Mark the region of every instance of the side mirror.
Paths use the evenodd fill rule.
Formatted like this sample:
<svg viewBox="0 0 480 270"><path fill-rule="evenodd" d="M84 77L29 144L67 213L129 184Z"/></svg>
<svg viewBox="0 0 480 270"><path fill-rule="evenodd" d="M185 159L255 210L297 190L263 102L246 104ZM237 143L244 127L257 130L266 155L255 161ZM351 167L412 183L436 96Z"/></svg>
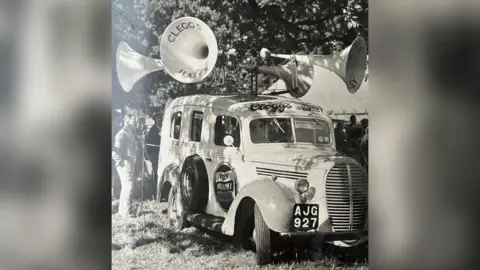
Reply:
<svg viewBox="0 0 480 270"><path fill-rule="evenodd" d="M233 146L234 142L234 138L230 135L226 135L223 140L224 145L227 146Z"/></svg>

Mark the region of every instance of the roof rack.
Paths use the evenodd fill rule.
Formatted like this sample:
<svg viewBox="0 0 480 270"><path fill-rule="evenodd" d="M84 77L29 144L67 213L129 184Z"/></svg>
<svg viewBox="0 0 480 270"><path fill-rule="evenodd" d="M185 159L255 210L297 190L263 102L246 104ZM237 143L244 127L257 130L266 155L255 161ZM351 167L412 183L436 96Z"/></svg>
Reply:
<svg viewBox="0 0 480 270"><path fill-rule="evenodd" d="M367 115L370 113L366 112L345 112L339 113L331 112L328 114L333 115L339 115L337 116L346 115Z"/></svg>
<svg viewBox="0 0 480 270"><path fill-rule="evenodd" d="M287 90L283 90L285 91L272 92L264 94L265 95L270 95L275 96L283 94L287 94L291 92Z"/></svg>

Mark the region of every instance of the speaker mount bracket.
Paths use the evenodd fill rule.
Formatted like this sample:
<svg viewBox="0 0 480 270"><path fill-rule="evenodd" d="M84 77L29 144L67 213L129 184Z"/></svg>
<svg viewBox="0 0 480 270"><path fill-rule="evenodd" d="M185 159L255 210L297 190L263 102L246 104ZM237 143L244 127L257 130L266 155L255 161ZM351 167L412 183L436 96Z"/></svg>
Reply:
<svg viewBox="0 0 480 270"><path fill-rule="evenodd" d="M238 66L247 70L250 72L250 91L252 96L257 96L258 94L258 75L259 71L258 69L258 65L240 64Z"/></svg>

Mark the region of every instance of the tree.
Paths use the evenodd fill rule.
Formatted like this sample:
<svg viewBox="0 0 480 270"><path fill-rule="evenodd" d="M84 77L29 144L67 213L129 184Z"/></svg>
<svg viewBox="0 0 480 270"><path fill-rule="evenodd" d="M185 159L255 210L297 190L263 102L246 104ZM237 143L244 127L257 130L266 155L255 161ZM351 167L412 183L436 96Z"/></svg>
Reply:
<svg viewBox="0 0 480 270"><path fill-rule="evenodd" d="M152 31L144 25L141 14L132 4L132 1L126 0L112 0L112 67L116 66L116 59L115 59L117 47L121 41L125 41L136 51L145 55L148 55L149 45L148 39L145 38ZM120 108L125 112L126 110L139 108L144 105L145 97L145 93L142 89L144 86L140 83L129 93L125 93L120 86L116 71L114 67L112 71L112 107L115 109Z"/></svg>
<svg viewBox="0 0 480 270"><path fill-rule="evenodd" d="M216 36L220 50L226 51L233 47L238 51L238 59L250 59L251 62L262 63L258 56L260 49L264 47L279 53L296 53L300 52L329 54L335 50L349 45L360 33L368 41L368 2L364 0L230 0L137 0L133 6L126 0L113 0L114 16L114 51L120 40L125 40L136 50L152 57L159 58L159 40L165 28L177 18L188 16L199 18L211 27ZM219 58L215 69L207 79L197 84L183 84L176 81L164 72L155 72L144 77L132 91L145 92L149 97L147 104L162 108L167 98L196 93L227 92L247 92L250 81L249 76L242 76L240 69L228 68L224 60ZM264 81L270 78L259 75L260 88L269 86ZM115 72L113 81L117 78Z"/></svg>

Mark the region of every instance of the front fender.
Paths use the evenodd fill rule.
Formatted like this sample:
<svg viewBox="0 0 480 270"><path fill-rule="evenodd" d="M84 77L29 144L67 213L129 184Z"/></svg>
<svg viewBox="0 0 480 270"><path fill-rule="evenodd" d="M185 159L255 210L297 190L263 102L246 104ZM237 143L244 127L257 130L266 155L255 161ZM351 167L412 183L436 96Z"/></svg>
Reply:
<svg viewBox="0 0 480 270"><path fill-rule="evenodd" d="M223 233L230 236L234 234L235 226L235 219L237 212L237 210L243 200L250 197L259 207L261 213L268 227L272 230L278 232L288 232L290 228L293 211L294 199L287 195L284 189L277 184L270 178L266 177L252 182L242 188L232 203L222 226Z"/></svg>
<svg viewBox="0 0 480 270"><path fill-rule="evenodd" d="M169 171L169 172L167 180L168 181L170 182L172 186L173 186L177 185L180 180L181 176L181 171L180 167L176 166Z"/></svg>
<svg viewBox="0 0 480 270"><path fill-rule="evenodd" d="M164 199L168 198L168 193L170 190L170 188L177 184L179 180L180 182L181 172L179 166L178 166L174 164L169 164L163 171L161 175L162 176L157 182L157 196L161 197L157 199Z"/></svg>

